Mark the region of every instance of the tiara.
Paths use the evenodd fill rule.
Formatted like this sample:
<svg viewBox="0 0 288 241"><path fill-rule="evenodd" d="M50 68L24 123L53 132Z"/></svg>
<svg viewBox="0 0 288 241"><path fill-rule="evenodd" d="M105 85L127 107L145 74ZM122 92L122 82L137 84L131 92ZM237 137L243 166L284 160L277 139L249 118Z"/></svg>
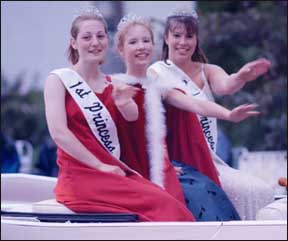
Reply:
<svg viewBox="0 0 288 241"><path fill-rule="evenodd" d="M91 6L87 6L85 7L81 7L80 10L78 10L76 14L75 14L73 19L76 19L77 17L85 15L85 16L89 15L87 16L97 16L101 18L104 18L102 14L97 7Z"/></svg>
<svg viewBox="0 0 288 241"><path fill-rule="evenodd" d="M117 26L117 31L119 31L129 24L135 22L139 23L148 24L148 21L142 17L138 15L129 13L129 14L126 15L121 18Z"/></svg>
<svg viewBox="0 0 288 241"><path fill-rule="evenodd" d="M187 9L181 8L183 9L178 9L173 11L169 16L171 17L173 16L188 17L193 17L194 19L198 19L198 15L196 11L193 9L189 11L187 7Z"/></svg>

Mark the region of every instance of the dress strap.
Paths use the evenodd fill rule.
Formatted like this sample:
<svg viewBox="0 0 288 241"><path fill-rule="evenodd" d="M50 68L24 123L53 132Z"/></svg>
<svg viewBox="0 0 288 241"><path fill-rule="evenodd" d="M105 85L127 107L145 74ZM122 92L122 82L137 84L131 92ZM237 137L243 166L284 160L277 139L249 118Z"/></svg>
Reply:
<svg viewBox="0 0 288 241"><path fill-rule="evenodd" d="M206 85L207 83L209 85L205 72L204 67L205 69L205 65L203 62L201 66L202 77Z"/></svg>

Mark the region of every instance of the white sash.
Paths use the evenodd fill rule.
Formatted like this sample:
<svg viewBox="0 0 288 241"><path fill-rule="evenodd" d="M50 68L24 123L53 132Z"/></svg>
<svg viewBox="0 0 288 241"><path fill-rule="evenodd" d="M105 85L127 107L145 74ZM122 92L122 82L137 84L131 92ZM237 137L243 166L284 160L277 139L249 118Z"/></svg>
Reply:
<svg viewBox="0 0 288 241"><path fill-rule="evenodd" d="M115 124L109 112L104 105L97 96L79 74L75 71L71 69L67 68L61 68L63 69L58 69L51 72L59 76L67 90L73 98L80 108L92 132L97 139L109 153L111 153L115 158L119 159L120 155L120 146L118 138L117 131Z"/></svg>
<svg viewBox="0 0 288 241"><path fill-rule="evenodd" d="M159 61L151 65L148 69L149 71L154 70L158 74L160 82L177 82L178 84L177 88L178 88L190 95L203 100L208 100L212 101L190 78L187 74L178 67L171 61L167 60L168 65L163 61ZM198 119L202 128L206 141L208 145L211 150L216 151L217 137L217 118L211 117L201 116L197 114Z"/></svg>

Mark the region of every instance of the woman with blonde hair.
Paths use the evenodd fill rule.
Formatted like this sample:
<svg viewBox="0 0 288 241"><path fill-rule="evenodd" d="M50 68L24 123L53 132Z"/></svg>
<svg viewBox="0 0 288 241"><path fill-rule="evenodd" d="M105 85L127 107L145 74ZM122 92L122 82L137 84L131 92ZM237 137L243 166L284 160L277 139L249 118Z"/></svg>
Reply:
<svg viewBox="0 0 288 241"><path fill-rule="evenodd" d="M57 163L59 167L58 181L55 190L57 200L76 213L95 213L99 212L124 213L133 213L139 216L140 221L193 221L194 218L186 207L166 192L149 182L134 170L119 160L121 150L119 145L118 130L119 122L132 121L138 118L138 110L132 98L136 91L133 87L111 85L111 78L100 71L99 67L104 61L108 47L107 23L96 8L82 13L74 19L71 29L71 38L69 48L69 59L73 65L66 68L53 70L46 79L44 90L44 94L46 117L50 133L57 146Z"/></svg>

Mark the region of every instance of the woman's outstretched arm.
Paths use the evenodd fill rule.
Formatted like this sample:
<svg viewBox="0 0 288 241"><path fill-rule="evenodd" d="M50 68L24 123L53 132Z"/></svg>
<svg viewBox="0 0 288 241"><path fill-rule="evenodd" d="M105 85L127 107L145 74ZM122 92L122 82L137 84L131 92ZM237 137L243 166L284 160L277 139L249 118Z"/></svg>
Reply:
<svg viewBox="0 0 288 241"><path fill-rule="evenodd" d="M166 102L180 109L191 112L195 112L197 114L204 116L214 117L219 119L226 120L233 122L239 122L251 116L254 116L260 114L260 112L253 110L258 106L255 104L247 104L241 105L230 110L218 104L211 101L200 100L192 96L186 95L178 90L174 89L169 91L164 98Z"/></svg>
<svg viewBox="0 0 288 241"><path fill-rule="evenodd" d="M233 94L243 88L246 83L255 80L260 76L264 74L268 71L271 66L270 61L264 58L260 58L262 59L255 60L247 63L237 72L230 75L226 73L224 69L216 65L206 64L204 69L206 76L208 80L213 93L220 96L225 95L229 95Z"/></svg>

